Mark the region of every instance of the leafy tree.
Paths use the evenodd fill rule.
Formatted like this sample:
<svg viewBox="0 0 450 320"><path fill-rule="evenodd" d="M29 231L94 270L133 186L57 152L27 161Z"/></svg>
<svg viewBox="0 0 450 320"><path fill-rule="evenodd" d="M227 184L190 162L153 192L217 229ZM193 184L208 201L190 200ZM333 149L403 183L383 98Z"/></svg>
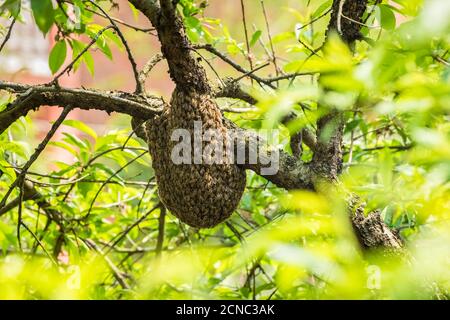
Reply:
<svg viewBox="0 0 450 320"><path fill-rule="evenodd" d="M0 190L1 298L160 298L318 299L323 298L448 298L449 282L449 211L450 143L449 139L450 71L448 59L450 27L448 1L392 0L334 0L300 1L300 10L289 8L296 20L295 27L276 34L271 32L272 21L278 13L268 13L268 1L241 0L244 35L235 38L220 17L208 17L208 1L128 0L131 9L151 22L152 28L124 22L113 17L121 7L111 0L30 0L33 21L23 21L24 2L17 0L5 0L0 7L4 19L2 51L17 23L35 23L44 35L56 28L55 44L49 54L49 67L54 75L51 82L35 86L1 80L0 129ZM272 145L272 152L279 151L279 170L274 174L264 174L265 162L239 165L247 171L247 187L233 217L211 229L192 228L172 216L160 201L142 124L162 114L171 104L146 89L145 80L155 64L166 59L172 81L186 92L199 92L209 87L223 114L223 121L228 128L238 128L238 139L248 141L257 137L252 129L277 129L285 144ZM75 72L83 63L92 74L96 70L91 50L98 50L113 60L111 46L120 46L129 59L135 92L65 88L58 83L62 75ZM83 122L65 119L73 108L102 110L132 116L132 129L114 129L101 136ZM45 106L60 106L61 114L35 149L25 133L34 127L29 112ZM150 58L145 67L137 68L134 43L126 37L128 29L158 36L163 53ZM75 157L74 163L48 162L42 155L48 145L64 149ZM249 12L260 12L264 28L252 30ZM59 127L79 130L79 136L64 131L62 140L51 139ZM233 70L231 79L224 70Z"/></svg>

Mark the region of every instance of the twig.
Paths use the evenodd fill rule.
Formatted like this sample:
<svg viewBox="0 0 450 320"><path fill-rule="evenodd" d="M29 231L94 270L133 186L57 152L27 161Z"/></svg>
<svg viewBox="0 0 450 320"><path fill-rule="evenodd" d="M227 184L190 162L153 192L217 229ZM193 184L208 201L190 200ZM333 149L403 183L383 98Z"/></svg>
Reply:
<svg viewBox="0 0 450 320"><path fill-rule="evenodd" d="M135 227L145 220L148 216L162 205L163 204L159 203L156 205L140 218L137 220L131 225L117 235L112 238L111 240L105 247L107 246L109 247L107 251L106 250L106 254L119 243L120 243L125 236ZM116 239L116 240L113 239L117 238Z"/></svg>
<svg viewBox="0 0 450 320"><path fill-rule="evenodd" d="M225 223L226 225L233 233L241 243L245 242L245 240L241 234L239 232L231 223L232 222L226 221Z"/></svg>
<svg viewBox="0 0 450 320"><path fill-rule="evenodd" d="M81 182L84 183L91 183L95 184L99 183L127 185L132 186L139 186L156 185L154 184L148 184L147 182L143 181L110 181L102 180L90 179L86 179L82 178L75 181L71 181L58 183L49 183L43 182L28 178L26 178L26 180L40 186L48 187L63 186L67 186Z"/></svg>
<svg viewBox="0 0 450 320"><path fill-rule="evenodd" d="M165 206L161 203L160 209L160 213L158 221L158 234L156 246L155 250L157 258L161 255L162 247L163 249L164 238L165 218L166 214L166 210Z"/></svg>
<svg viewBox="0 0 450 320"><path fill-rule="evenodd" d="M298 31L303 29L317 21L328 14L329 13L330 13L332 9L330 8L327 10L322 14L312 19L307 23L306 24L301 26L296 29Z"/></svg>
<svg viewBox="0 0 450 320"><path fill-rule="evenodd" d="M274 48L271 34L270 29L270 24L269 24L267 15L265 7L264 0L262 0L260 1L264 18L268 35L269 42L272 54L272 61L274 65L276 74L277 77L279 74L279 68L278 68L276 56Z"/></svg>
<svg viewBox="0 0 450 320"><path fill-rule="evenodd" d="M98 196L106 184L113 178L128 166L149 152L147 151L145 151L138 156L132 159L119 169L112 175L103 183L102 184L95 195L92 201L91 202L89 209L86 215L82 217L83 220L87 218L90 214L92 210L94 204Z"/></svg>
<svg viewBox="0 0 450 320"><path fill-rule="evenodd" d="M319 50L315 49L308 45L299 38L298 37L297 41L304 46L304 47L310 51L312 55L316 55L316 56L320 57L317 53L318 51Z"/></svg>
<svg viewBox="0 0 450 320"><path fill-rule="evenodd" d="M374 26L368 25L362 22L360 22L344 15L345 14L341 14L342 17L350 21L359 25L364 26L370 29L377 29L383 27L380 25L376 25Z"/></svg>
<svg viewBox="0 0 450 320"><path fill-rule="evenodd" d="M137 213L139 216L140 210L140 208L147 191L149 188L151 184L151 183L155 178L154 176L150 178L146 184L146 186L143 192L141 197L140 198L137 208Z"/></svg>
<svg viewBox="0 0 450 320"><path fill-rule="evenodd" d="M120 150L128 149L131 150L137 150L146 151L146 149L145 148L133 147L128 147L120 146L122 147L117 147L111 148L101 152L88 160L88 162L82 166L80 170L78 171L77 176L78 177L95 161L99 158L108 153L113 151ZM75 186L75 184L72 184L65 194L63 201L65 201ZM105 184L111 183L111 181L104 181Z"/></svg>
<svg viewBox="0 0 450 320"><path fill-rule="evenodd" d="M112 272L114 277L123 289L128 289L129 291L130 287L127 283L121 271L115 265L106 255L107 254L103 252L101 248L99 248L95 242L89 239L82 240L91 248L103 257L103 258Z"/></svg>
<svg viewBox="0 0 450 320"><path fill-rule="evenodd" d="M262 40L260 36L258 39L258 42L265 52L269 60L269 61L273 63L273 58L272 54ZM280 74L286 74L278 67L275 68L276 76ZM258 30L258 29L255 24L253 24L253 28L255 32ZM278 86L278 83L277 84Z"/></svg>
<svg viewBox="0 0 450 320"><path fill-rule="evenodd" d="M248 74L249 77L255 80L260 83L266 84L267 85L273 89L276 89L276 87L272 85L271 81L268 81L253 74L249 71L245 69L241 66L216 49L211 45L209 44L205 44L207 45L196 45L192 47L195 49L202 49L206 50L222 59L222 60L230 65L235 69L240 72L244 74Z"/></svg>
<svg viewBox="0 0 450 320"><path fill-rule="evenodd" d="M354 139L354 130L351 131L350 139L350 143L348 155L348 165L351 165L353 157L353 153Z"/></svg>
<svg viewBox="0 0 450 320"><path fill-rule="evenodd" d="M405 151L410 149L415 145L411 144L406 144L408 145L404 145L384 146L380 146L369 148L361 149L362 152L368 152L386 149L390 149L398 151ZM350 151L346 151L342 153L344 154L348 154L349 152Z"/></svg>
<svg viewBox="0 0 450 320"><path fill-rule="evenodd" d="M49 204L43 195L38 192L34 186L34 184L30 182L28 178L25 176L23 197L22 201L33 200L38 207L38 208L43 210L50 221L55 221L60 226L63 218L62 214L54 209L52 209L50 203ZM20 204L20 196L10 202L0 209L0 216L5 214Z"/></svg>
<svg viewBox="0 0 450 320"><path fill-rule="evenodd" d="M366 17L363 22L364 23L366 23L372 14L374 13L376 8L378 4L382 2L382 0L376 0L371 9L371 10Z"/></svg>
<svg viewBox="0 0 450 320"><path fill-rule="evenodd" d="M260 83L262 83L272 88L273 89L277 89L272 83L276 81L293 78L304 75L310 75L315 73L307 72L303 73L299 72L291 74L283 75L277 77L271 78L262 78L245 69L241 66L232 60L209 44L203 45L196 45L192 48L198 49L202 49L206 50L215 55L225 62L232 66L236 70L244 74Z"/></svg>
<svg viewBox="0 0 450 320"><path fill-rule="evenodd" d="M70 17L69 16L66 11L65 11L61 1L63 0L57 0L57 5L60 10L67 19L73 24L75 24L75 21Z"/></svg>
<svg viewBox="0 0 450 320"><path fill-rule="evenodd" d="M297 72L288 74L284 75L281 75L277 77L272 77L274 78L266 79L272 82L283 80L294 79L300 76L313 75L317 73L318 72Z"/></svg>
<svg viewBox="0 0 450 320"><path fill-rule="evenodd" d="M114 20L97 4L93 1L92 0L88 0L91 4L98 8L108 19L113 26L122 42L125 48L130 62L132 67L136 83L136 86L135 93L144 93L142 85L139 79L139 73L137 69L137 65L131 51L126 39Z"/></svg>
<svg viewBox="0 0 450 320"><path fill-rule="evenodd" d="M76 62L82 57L84 53L88 51L90 47L92 47L97 41L100 36L106 31L110 29L114 29L114 28L113 24L102 29L95 35L87 46L69 63L62 71L58 73L48 85L55 85L58 83L58 79L65 73L70 71L73 67Z"/></svg>
<svg viewBox="0 0 450 320"><path fill-rule="evenodd" d="M339 34L339 35L343 35L342 31L341 20L343 14L342 14L344 3L345 5L345 0L340 0L339 2L337 18L337 30Z"/></svg>
<svg viewBox="0 0 450 320"><path fill-rule="evenodd" d="M39 246L43 249L44 253L48 256L51 262L56 266L58 266L58 264L51 254L46 250L42 243L38 238L27 225L22 222L21 223L21 224L33 237L38 245Z"/></svg>
<svg viewBox="0 0 450 320"><path fill-rule="evenodd" d="M145 65L141 71L139 73L139 82L141 83L141 87L144 88L145 88L145 82L147 78L149 73L154 67L154 66L164 58L162 54L157 54L151 58Z"/></svg>
<svg viewBox="0 0 450 320"><path fill-rule="evenodd" d="M437 55L432 55L433 58L437 61L448 67L450 66L450 63L443 58Z"/></svg>
<svg viewBox="0 0 450 320"><path fill-rule="evenodd" d="M267 299L267 300L271 300L273 296L277 293L278 289L277 287L276 289L273 289L275 290L271 293Z"/></svg>
<svg viewBox="0 0 450 320"><path fill-rule="evenodd" d="M24 181L23 177L22 177L19 183L19 193L18 216L18 220L16 232L19 248L20 251L22 251L22 247L20 229L22 222L22 214L24 195Z"/></svg>
<svg viewBox="0 0 450 320"><path fill-rule="evenodd" d="M27 171L36 160L45 148L48 143L71 110L71 106L66 106L61 113L57 120L53 124L50 130L47 134L43 141L39 144L35 151L30 158L25 164L22 168L19 175L12 184L0 203L0 208L4 207L8 198L12 191L21 181L25 175Z"/></svg>
<svg viewBox="0 0 450 320"><path fill-rule="evenodd" d="M194 52L204 61L205 61L216 76L219 81L222 85L224 84L222 80L222 79L217 71L209 61L209 60L204 57L198 50L193 49Z"/></svg>
<svg viewBox="0 0 450 320"><path fill-rule="evenodd" d="M153 252L156 250L153 248L143 248L139 246L135 247L137 248L128 248L118 247L114 247L110 248L115 252L120 253L126 253L127 255L138 254ZM105 248L110 246L110 244L109 243L105 241L99 240L99 243L103 245Z"/></svg>
<svg viewBox="0 0 450 320"><path fill-rule="evenodd" d="M252 74L257 71L263 68L264 68L270 64L268 62L255 68L251 70L237 78L233 79L234 82L236 82L251 74Z"/></svg>
<svg viewBox="0 0 450 320"><path fill-rule="evenodd" d="M240 0L242 16L242 22L243 22L245 38L247 51L247 58L249 62L250 69L253 69L253 63L251 58L250 47L248 36L248 32L247 28L245 12L244 0Z"/></svg>
<svg viewBox="0 0 450 320"><path fill-rule="evenodd" d="M272 36L270 30L270 28L269 19L267 18L266 7L264 4L264 0L261 0L261 7L263 12L264 18L264 20L266 24L267 36L269 39L270 50L272 51L272 61L275 68L275 74L277 77L281 70L278 66L277 61L277 57L275 53L275 49L273 45Z"/></svg>
<svg viewBox="0 0 450 320"><path fill-rule="evenodd" d="M3 41L0 46L0 52L1 52L9 39L11 35L12 31L13 28L16 21L16 17L14 17L9 27L8 26L8 31Z"/></svg>
<svg viewBox="0 0 450 320"><path fill-rule="evenodd" d="M86 11L93 13L103 18L108 19L110 18L115 22L131 29L142 32L151 34L151 35L155 36L157 35L151 32L156 30L154 29L156 28L143 28L136 26L130 24L120 19L113 17L109 17L103 14L89 8L85 8Z"/></svg>

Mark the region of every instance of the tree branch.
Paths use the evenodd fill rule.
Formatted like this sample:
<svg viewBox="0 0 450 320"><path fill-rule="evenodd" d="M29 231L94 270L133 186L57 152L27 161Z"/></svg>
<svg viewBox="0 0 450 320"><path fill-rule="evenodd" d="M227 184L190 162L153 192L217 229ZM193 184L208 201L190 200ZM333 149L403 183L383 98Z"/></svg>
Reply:
<svg viewBox="0 0 450 320"><path fill-rule="evenodd" d="M152 24L157 21L159 13L160 13L160 8L157 0L129 0L130 3L140 11L149 19Z"/></svg>
<svg viewBox="0 0 450 320"><path fill-rule="evenodd" d="M14 25L16 22L16 17L13 17L13 19L10 25L3 41L2 42L0 46L0 52L1 52L8 41L11 35Z"/></svg>
<svg viewBox="0 0 450 320"><path fill-rule="evenodd" d="M143 88L141 83L139 79L139 73L137 69L137 65L130 49L128 43L123 34L115 22L105 11L102 7L91 0L87 0L106 16L117 33L120 39L124 46L128 56L128 58L132 67L133 72L136 83L135 93L143 93Z"/></svg>
<svg viewBox="0 0 450 320"><path fill-rule="evenodd" d="M109 113L116 112L125 114L142 119L148 119L161 112L165 104L161 97L149 96L144 97L128 93L120 92L106 92L82 89L77 89L63 88L56 86L45 86L41 85L33 86L2 81L0 81L0 90L5 90L18 95L26 95L21 100L19 96L10 106L0 113L0 134L21 117L27 115L29 111L38 109L41 106L63 106L70 105L74 108L78 108L87 110L94 109L105 111Z"/></svg>
<svg viewBox="0 0 450 320"><path fill-rule="evenodd" d="M149 73L155 66L155 65L163 59L163 57L161 54L157 54L151 58L145 65L141 71L139 73L139 82L141 83L141 87L144 88L145 88L145 83Z"/></svg>
<svg viewBox="0 0 450 320"><path fill-rule="evenodd" d="M338 176L342 169L342 160L343 154L342 149L344 122L343 113L337 110L331 110L317 121L317 141L312 163L315 171L326 179L332 181L336 181ZM341 38L351 46L361 37L360 33L361 25L352 21L345 19L341 19L343 15L349 17L355 21L360 22L363 15L366 9L368 0L333 0L331 17L327 31L327 35L336 30Z"/></svg>
<svg viewBox="0 0 450 320"><path fill-rule="evenodd" d="M36 160L45 148L48 143L64 120L69 113L72 109L70 105L66 105L57 120L53 123L50 130L31 156L21 169L20 172L0 202L0 208L3 208L6 204L8 198L14 188L18 186L20 187L19 215L20 216L21 205L23 198L23 184L25 175L27 171Z"/></svg>
<svg viewBox="0 0 450 320"><path fill-rule="evenodd" d="M309 164L303 162L299 159L287 153L280 149L276 150L272 149L265 154L251 148L260 146L265 144L261 137L251 131L240 128L230 120L224 118L224 124L230 129L237 133L236 140L236 144L241 147L245 147L245 155L258 154L258 158L255 164L246 158L245 164L237 164L243 168L251 170L270 181L279 187L284 188L288 190L293 189L303 189L314 190L314 184L317 178ZM268 167L268 164L278 167L278 170L272 174L265 174L263 169ZM276 156L272 157L274 152L279 154Z"/></svg>
<svg viewBox="0 0 450 320"><path fill-rule="evenodd" d="M342 168L342 162L343 152L342 148L344 123L343 113L338 110L332 110L317 121L317 140L312 162L313 170L320 176L331 182L336 182L339 174ZM356 196L352 195L348 202L348 207L353 228L363 250L381 248L385 252L400 252L403 244L399 236L388 227L381 218L379 211L370 212L366 218L364 215L364 204L359 204ZM354 46L355 41L361 38L360 30L363 25L361 20L367 6L368 0L333 0L331 19L328 26L327 34L335 30L340 36L350 47Z"/></svg>
<svg viewBox="0 0 450 320"><path fill-rule="evenodd" d="M216 97L231 98L238 99L248 103L254 106L258 101L253 97L249 94L243 90L239 82L231 78L227 78L223 80L223 85L221 85L216 89L215 94Z"/></svg>

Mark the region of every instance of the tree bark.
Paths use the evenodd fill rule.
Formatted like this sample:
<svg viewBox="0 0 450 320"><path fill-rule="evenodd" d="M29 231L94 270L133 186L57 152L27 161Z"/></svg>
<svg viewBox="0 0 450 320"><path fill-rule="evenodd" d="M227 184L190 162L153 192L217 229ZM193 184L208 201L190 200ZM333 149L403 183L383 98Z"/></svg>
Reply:
<svg viewBox="0 0 450 320"><path fill-rule="evenodd" d="M342 164L343 152L342 152L344 121L342 112L337 110L333 110L317 121L317 142L315 151L313 156L312 165L314 171L331 183L337 182L340 173L342 169ZM393 231L384 223L378 210L369 213L367 217L364 216L364 204L358 204L358 198L355 196L351 196L348 205L349 212L353 228L363 250L376 249L382 249L386 251L396 251L402 248L403 244L401 239L397 233ZM350 47L354 46L355 41L361 39L362 18L367 6L368 0L333 0L331 18L328 26L327 33L336 32ZM328 140L324 141L323 137L330 128L332 132Z"/></svg>

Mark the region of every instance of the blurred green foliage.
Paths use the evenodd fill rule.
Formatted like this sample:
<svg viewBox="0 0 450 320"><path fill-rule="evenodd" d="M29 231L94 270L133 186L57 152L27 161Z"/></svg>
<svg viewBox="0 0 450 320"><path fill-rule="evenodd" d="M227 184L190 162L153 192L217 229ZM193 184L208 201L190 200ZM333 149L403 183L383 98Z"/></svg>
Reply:
<svg viewBox="0 0 450 320"><path fill-rule="evenodd" d="M291 29L274 31L269 39L264 23L250 33L251 55L256 66L270 61L271 44L279 56L277 72L308 72L292 81L279 81L278 91L246 83L258 100L257 109L227 115L245 128L278 128L288 140L290 131L305 127L314 130L315 120L320 116L317 105L344 110L346 119L342 189L321 194L302 191L285 192L251 172L247 173L248 185L239 207L229 221L212 229L198 230L182 224L170 214L162 215L145 143L130 136L129 130L112 130L101 136L85 124L74 120L65 120L63 138L50 142L52 152L69 154L72 161L62 162L41 157L26 176L49 205L44 209L57 211L65 218L59 223L52 222L34 201L24 201L20 245L17 236L17 208L0 215L0 298L19 299L108 299L127 298L150 299L325 299L437 299L449 298L450 285L450 124L450 67L448 62L450 33L450 2L409 0L383 1L371 4L362 31L365 39L357 42L353 52L333 34L322 47L331 1L302 1L298 7L272 14L272 19L282 19L287 13L296 21ZM76 57L86 45L77 35L95 36L103 27L94 23L89 3L79 0L72 1L80 14L76 24L48 1L30 1L34 20L44 34L55 24L58 28L57 41L49 57L50 68L55 74L65 61L67 43ZM376 252L364 256L352 231L342 195L353 191L367 202L367 211L379 209L385 222L400 233L405 242L405 257L392 257ZM192 42L213 44L244 65L249 55L242 36L235 37L220 17L208 17L208 1L181 0L179 7ZM25 163L34 148L33 122L28 118L19 121L0 137L0 193L4 194L16 177L13 167ZM110 44L123 46L110 29L100 37L95 46L112 59ZM7 0L1 6L2 14L20 17L19 0ZM282 117L292 111L299 116L286 126L279 123ZM82 60L93 73L95 63L87 50ZM2 93L0 111L15 97ZM245 1L255 11L260 9L260 0ZM307 148L302 155L306 161L312 156ZM165 220L164 237L160 234L161 220ZM249 107L241 102L233 102L233 107ZM16 190L10 198L19 197Z"/></svg>

